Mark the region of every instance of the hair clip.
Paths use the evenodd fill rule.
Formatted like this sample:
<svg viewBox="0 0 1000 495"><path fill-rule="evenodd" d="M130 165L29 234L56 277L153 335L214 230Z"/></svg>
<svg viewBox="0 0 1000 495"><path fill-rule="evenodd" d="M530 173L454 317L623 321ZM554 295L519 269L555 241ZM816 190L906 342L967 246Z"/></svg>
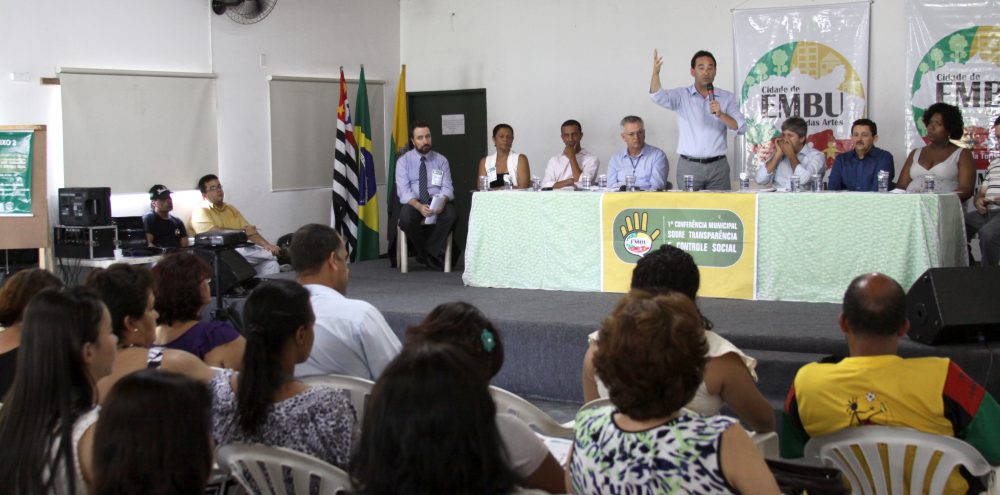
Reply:
<svg viewBox="0 0 1000 495"><path fill-rule="evenodd" d="M495 345L495 341L493 336L491 332L484 328L482 331L480 336L483 350L486 352L490 352L494 349Z"/></svg>

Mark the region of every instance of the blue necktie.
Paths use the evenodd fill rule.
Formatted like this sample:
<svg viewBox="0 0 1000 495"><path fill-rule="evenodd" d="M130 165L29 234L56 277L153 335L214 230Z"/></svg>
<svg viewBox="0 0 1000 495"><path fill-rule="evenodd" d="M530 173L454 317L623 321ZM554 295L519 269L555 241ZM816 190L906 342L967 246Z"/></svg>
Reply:
<svg viewBox="0 0 1000 495"><path fill-rule="evenodd" d="M424 204L430 204L430 196L428 191L427 170L426 161L425 157L421 157L419 173L419 201Z"/></svg>

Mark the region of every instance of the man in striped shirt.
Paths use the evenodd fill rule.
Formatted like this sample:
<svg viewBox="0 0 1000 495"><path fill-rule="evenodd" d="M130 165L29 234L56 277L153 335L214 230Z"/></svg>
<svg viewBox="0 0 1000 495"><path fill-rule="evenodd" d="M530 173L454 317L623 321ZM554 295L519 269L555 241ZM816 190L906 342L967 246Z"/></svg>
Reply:
<svg viewBox="0 0 1000 495"><path fill-rule="evenodd" d="M987 169L982 185L976 195L974 200L975 210L966 213L965 220L968 240L971 244L972 239L978 232L981 254L981 265L986 266L997 266L1000 261L1000 157L991 163ZM1000 116L994 121L994 136L1000 146Z"/></svg>

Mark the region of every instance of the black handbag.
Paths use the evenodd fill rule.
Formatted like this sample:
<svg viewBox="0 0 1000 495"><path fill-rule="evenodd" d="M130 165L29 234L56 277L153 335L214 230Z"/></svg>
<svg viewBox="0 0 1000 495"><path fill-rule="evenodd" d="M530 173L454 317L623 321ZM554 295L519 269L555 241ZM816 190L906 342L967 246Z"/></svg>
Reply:
<svg viewBox="0 0 1000 495"><path fill-rule="evenodd" d="M773 459L765 459L768 466L776 480L782 494L837 495L846 495L851 491L837 468L807 465Z"/></svg>

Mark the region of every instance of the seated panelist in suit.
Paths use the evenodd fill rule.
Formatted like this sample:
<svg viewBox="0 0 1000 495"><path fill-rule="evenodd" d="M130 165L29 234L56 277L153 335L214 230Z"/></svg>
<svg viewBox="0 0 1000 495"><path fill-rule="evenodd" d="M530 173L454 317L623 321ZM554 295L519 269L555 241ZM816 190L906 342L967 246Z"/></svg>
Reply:
<svg viewBox="0 0 1000 495"><path fill-rule="evenodd" d="M457 217L454 206L450 203L454 200L454 192L448 159L432 150L432 137L429 124L418 120L410 125L410 137L413 148L398 159L396 167L396 186L401 206L399 214L399 226L415 247L418 262L439 270L444 268L443 257L448 236ZM432 209L432 199L437 195L445 200L436 209Z"/></svg>

